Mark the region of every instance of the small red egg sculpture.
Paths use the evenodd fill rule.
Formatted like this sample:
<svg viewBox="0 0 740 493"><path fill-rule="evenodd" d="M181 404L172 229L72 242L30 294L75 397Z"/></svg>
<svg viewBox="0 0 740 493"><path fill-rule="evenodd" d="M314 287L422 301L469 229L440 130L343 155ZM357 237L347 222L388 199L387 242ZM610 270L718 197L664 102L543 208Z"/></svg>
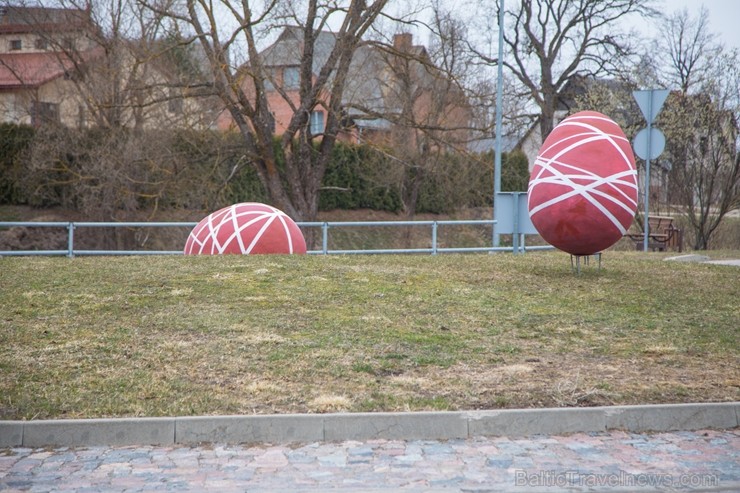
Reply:
<svg viewBox="0 0 740 493"><path fill-rule="evenodd" d="M283 212L271 206L260 203L238 203L212 213L200 221L191 232L186 242L184 254L189 255L204 254L208 255L231 254L306 254L306 245L304 236L294 221Z"/></svg>
<svg viewBox="0 0 740 493"><path fill-rule="evenodd" d="M618 124L603 114L592 111L583 111L564 119L548 136L541 147L530 175L528 190L528 210L533 224L544 240L559 249L574 255L591 255L610 247L624 235L633 221L637 207L638 189L634 155L630 143Z"/></svg>

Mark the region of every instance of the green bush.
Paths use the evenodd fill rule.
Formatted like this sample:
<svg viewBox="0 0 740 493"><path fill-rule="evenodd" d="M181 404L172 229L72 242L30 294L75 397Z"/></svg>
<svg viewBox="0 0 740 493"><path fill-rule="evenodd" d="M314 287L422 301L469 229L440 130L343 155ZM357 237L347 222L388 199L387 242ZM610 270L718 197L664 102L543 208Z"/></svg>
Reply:
<svg viewBox="0 0 740 493"><path fill-rule="evenodd" d="M177 208L210 210L228 204L239 202L266 202L266 193L255 171L249 164L238 136L234 134L208 131L202 132L185 130L177 132L174 138L175 144L173 151L177 156L172 171L178 177L179 185L170 188L167 203Z"/></svg>
<svg viewBox="0 0 740 493"><path fill-rule="evenodd" d="M440 159L436 166L427 170L421 185L417 207L417 212L439 214L449 213L458 208L467 206L473 201L480 187L478 180L484 180L488 172L486 163L475 159L453 154L447 154Z"/></svg>
<svg viewBox="0 0 740 493"><path fill-rule="evenodd" d="M322 185L324 188L321 192L319 204L320 210L344 209L348 210L365 208L393 212L397 212L402 207L398 192L391 186L372 178L384 175L383 170L391 166L389 159L377 151L367 146L360 146L338 143L334 148L331 161L327 167Z"/></svg>
<svg viewBox="0 0 740 493"><path fill-rule="evenodd" d="M225 203L252 202L259 202L264 203L268 201L267 193L258 176L256 170L252 167L236 158L234 159L230 169L234 169L233 165L238 167L234 177L225 188Z"/></svg>
<svg viewBox="0 0 740 493"><path fill-rule="evenodd" d="M116 210L147 210L152 208L210 210L230 203L250 201L269 202L267 192L245 154L240 135L208 131L185 130L134 132L124 129L109 130L39 129L5 124L0 127L0 203L42 206L60 205L86 212L105 208L110 216ZM370 209L398 213L403 207L401 196L405 171L403 163L382 150L366 145L355 145L339 142L335 147L323 179L318 208L323 211L337 209ZM466 155L450 153L441 157L438 163L423 170L416 212L446 214L461 208L492 206L494 154ZM502 155L502 191L520 191L526 189L528 179L527 160L524 154L516 152ZM279 168L285 165L282 150L276 139L275 150Z"/></svg>
<svg viewBox="0 0 740 493"><path fill-rule="evenodd" d="M323 211L338 209L347 210L361 209L365 208L369 209L396 212L401 209L401 201L397 190L383 178L393 164L390 159L377 150L365 145L353 145L339 142L335 146L323 178L319 201L319 209ZM237 175L229 184L227 196L231 202L252 201L268 202L267 194L254 168L243 162ZM284 167L284 154L277 138L274 147L278 168Z"/></svg>
<svg viewBox="0 0 740 493"><path fill-rule="evenodd" d="M520 151L512 151L514 152L502 154L501 187L502 191L512 192L517 191L526 191L528 187L529 177L528 160L526 155Z"/></svg>
<svg viewBox="0 0 740 493"><path fill-rule="evenodd" d="M448 154L436 169L431 170L427 175L421 189L417 211L423 213L450 213L460 208L469 207L492 207L493 195L494 154L490 152L477 155ZM526 191L529 177L527 156L519 151L502 154L501 191Z"/></svg>
<svg viewBox="0 0 740 493"><path fill-rule="evenodd" d="M18 185L19 178L23 173L22 153L28 148L34 137L34 130L31 126L2 123L0 127L0 204L24 204L28 202L28 198Z"/></svg>

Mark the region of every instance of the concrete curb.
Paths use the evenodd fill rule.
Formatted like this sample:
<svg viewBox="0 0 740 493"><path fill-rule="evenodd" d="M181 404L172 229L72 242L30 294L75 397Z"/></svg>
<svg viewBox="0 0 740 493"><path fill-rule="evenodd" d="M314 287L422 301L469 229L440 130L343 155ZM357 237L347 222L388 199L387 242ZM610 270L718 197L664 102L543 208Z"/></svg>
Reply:
<svg viewBox="0 0 740 493"><path fill-rule="evenodd" d="M581 408L529 409L457 412L379 413L362 413L192 417L96 419L21 421L0 421L0 447L41 447L52 446L67 447L192 444L201 443L282 443L382 439L400 440L469 438L479 436L522 436L538 434L550 435L617 430L639 433L645 432L686 431L701 429L732 429L740 426L740 402L722 403L652 405Z"/></svg>
<svg viewBox="0 0 740 493"><path fill-rule="evenodd" d="M728 259L712 260L706 255L689 254L677 256L667 257L663 259L664 261L687 262L703 263L713 265L740 266L740 259Z"/></svg>

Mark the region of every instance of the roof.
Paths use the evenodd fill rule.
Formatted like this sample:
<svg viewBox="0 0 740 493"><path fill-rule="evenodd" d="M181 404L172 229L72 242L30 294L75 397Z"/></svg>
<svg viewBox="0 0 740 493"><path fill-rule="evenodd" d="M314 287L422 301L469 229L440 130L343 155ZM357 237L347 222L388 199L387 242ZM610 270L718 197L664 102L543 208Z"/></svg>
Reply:
<svg viewBox="0 0 740 493"><path fill-rule="evenodd" d="M577 106L577 99L585 95L595 88L605 88L612 92L622 92L630 95L634 87L630 83L616 79L596 78L592 76L577 76L568 80L557 96L557 110L570 112L573 108Z"/></svg>
<svg viewBox="0 0 740 493"><path fill-rule="evenodd" d="M373 42L360 42L353 55L342 94L342 102L346 116L350 118L357 127L378 130L391 128L392 124L384 115L400 113L394 78L393 68L395 59L407 59L402 54L406 55L412 62L408 68L413 71L413 78L426 90L432 89L436 81L427 63L429 58L426 48L413 44L412 34L394 35L393 48L385 47ZM262 65L268 68L300 67L304 49L304 29L299 26L287 26L273 43L259 54ZM312 73L316 76L326 64L337 41L336 34L326 31L317 31L315 35L313 54Z"/></svg>
<svg viewBox="0 0 740 493"><path fill-rule="evenodd" d="M434 86L441 80L433 75L434 70L430 68L427 50L422 46L414 45L411 34L394 35L393 48L372 43L361 44L355 51L343 95L343 103L347 108L349 116L353 117L358 126L371 127L366 122L372 121L380 115L401 114L399 91L397 68L403 72L411 70L413 82L427 91L435 91ZM375 128L388 128L391 123L381 118ZM400 69L395 61L410 60L407 65L401 64Z"/></svg>
<svg viewBox="0 0 740 493"><path fill-rule="evenodd" d="M0 34L13 33L28 33L48 31L65 31L76 30L82 27L91 25L90 10L56 8L11 6L0 7Z"/></svg>
<svg viewBox="0 0 740 493"><path fill-rule="evenodd" d="M353 58L343 94L343 104L349 106L348 111L351 116L356 118L362 116L364 112L352 106L353 102L372 112L383 114L389 111L384 93L383 83L380 76L384 72L384 67L375 49L366 45L360 45L356 51Z"/></svg>
<svg viewBox="0 0 740 493"><path fill-rule="evenodd" d="M303 28L296 26L290 26L285 29L274 43L260 53L263 65L268 66L300 66L303 53ZM319 31L316 35L316 40L314 44L314 57L312 69L313 73L317 73L324 66L330 55L334 47L336 41L336 37L333 33L325 31Z"/></svg>
<svg viewBox="0 0 740 493"><path fill-rule="evenodd" d="M359 45L352 59L350 73L343 95L343 104L348 104L352 101L362 101L364 106L375 111L381 112L386 110L383 97L381 85L376 76L382 69L376 50L366 45ZM289 26L284 29L274 43L260 53L262 63L267 67L277 67L300 66L303 53L303 28L296 26ZM316 34L312 72L316 75L326 63L336 43L336 35L326 31L321 31ZM350 109L351 116L358 117L364 114L356 109Z"/></svg>
<svg viewBox="0 0 740 493"><path fill-rule="evenodd" d="M47 52L39 52L35 53L13 53L0 55L0 89L36 88L65 74L76 66L71 59L59 53ZM83 61L90 61L102 52L100 50L93 50L82 54Z"/></svg>
<svg viewBox="0 0 740 493"><path fill-rule="evenodd" d="M469 143L468 148L471 152L482 153L496 150L495 149L495 137L486 137L474 140ZM518 136L502 135L501 142L501 151L507 153L515 150L520 140Z"/></svg>

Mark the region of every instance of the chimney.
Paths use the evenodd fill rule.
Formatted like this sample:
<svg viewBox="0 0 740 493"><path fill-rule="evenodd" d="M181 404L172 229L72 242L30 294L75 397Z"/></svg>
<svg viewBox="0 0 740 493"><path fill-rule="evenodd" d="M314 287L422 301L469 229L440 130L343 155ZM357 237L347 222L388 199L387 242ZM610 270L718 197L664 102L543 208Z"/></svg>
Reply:
<svg viewBox="0 0 740 493"><path fill-rule="evenodd" d="M393 38L393 45L394 49L400 52L407 52L411 51L413 40L411 33L403 33L399 34L395 34Z"/></svg>

